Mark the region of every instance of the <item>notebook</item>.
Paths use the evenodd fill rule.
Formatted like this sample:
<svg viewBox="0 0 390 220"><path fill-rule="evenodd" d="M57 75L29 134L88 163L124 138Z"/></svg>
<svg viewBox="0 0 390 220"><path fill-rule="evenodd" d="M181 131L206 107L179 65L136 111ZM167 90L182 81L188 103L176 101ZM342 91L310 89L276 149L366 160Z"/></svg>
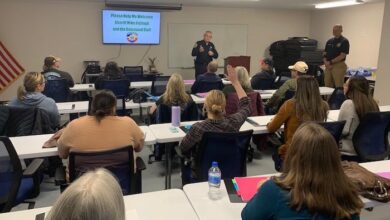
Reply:
<svg viewBox="0 0 390 220"><path fill-rule="evenodd" d="M237 193L245 203L251 200L252 198L257 192L259 182L264 182L270 178L268 177L235 177L233 183L235 186Z"/></svg>
<svg viewBox="0 0 390 220"><path fill-rule="evenodd" d="M383 172L379 173L376 173L377 175L385 178L390 179L390 172Z"/></svg>

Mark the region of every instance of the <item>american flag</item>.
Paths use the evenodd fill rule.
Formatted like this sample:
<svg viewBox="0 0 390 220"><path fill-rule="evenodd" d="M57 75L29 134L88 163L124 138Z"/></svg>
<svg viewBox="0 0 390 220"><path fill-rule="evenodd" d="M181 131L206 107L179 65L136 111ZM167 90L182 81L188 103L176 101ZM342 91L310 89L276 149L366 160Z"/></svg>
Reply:
<svg viewBox="0 0 390 220"><path fill-rule="evenodd" d="M25 72L25 70L17 61L6 48L0 40L0 91L4 91L6 87L7 87L13 83L20 76Z"/></svg>

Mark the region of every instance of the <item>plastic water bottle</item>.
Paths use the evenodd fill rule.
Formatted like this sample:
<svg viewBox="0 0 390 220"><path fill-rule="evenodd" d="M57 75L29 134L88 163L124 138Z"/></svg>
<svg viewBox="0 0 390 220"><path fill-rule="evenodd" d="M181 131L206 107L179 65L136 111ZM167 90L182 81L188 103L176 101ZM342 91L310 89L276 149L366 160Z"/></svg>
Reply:
<svg viewBox="0 0 390 220"><path fill-rule="evenodd" d="M173 127L178 127L180 126L181 116L181 110L180 106L177 105L177 104L173 104L175 105L172 105L171 110L171 122Z"/></svg>
<svg viewBox="0 0 390 220"><path fill-rule="evenodd" d="M217 200L220 199L221 195L220 189L221 179L221 172L218 166L218 163L214 161L213 163L212 161L212 167L209 169L208 174L209 193L209 198L213 200Z"/></svg>

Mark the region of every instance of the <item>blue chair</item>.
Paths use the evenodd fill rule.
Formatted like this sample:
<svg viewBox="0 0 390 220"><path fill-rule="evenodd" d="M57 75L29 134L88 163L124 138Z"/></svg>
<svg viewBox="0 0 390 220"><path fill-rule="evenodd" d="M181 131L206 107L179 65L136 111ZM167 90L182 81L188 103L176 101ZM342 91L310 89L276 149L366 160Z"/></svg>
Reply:
<svg viewBox="0 0 390 220"><path fill-rule="evenodd" d="M71 183L86 172L99 168L105 168L115 175L122 189L124 195L134 194L142 192L142 170L147 169L142 159L138 157L136 159L136 164L137 168L135 173L134 170L134 160L133 149L130 145L125 147L112 150L91 152L80 152L72 151L69 155L69 181ZM62 192L68 185L65 176L65 168L63 167L56 171L56 185L61 185Z"/></svg>
<svg viewBox="0 0 390 220"><path fill-rule="evenodd" d="M24 171L23 169L18 156L10 139L4 136L0 136L0 213L8 212L15 206L21 203L29 203L29 209L34 208L35 202L25 202L25 200L34 198L39 195L40 191L40 168L43 162L43 159L34 159Z"/></svg>
<svg viewBox="0 0 390 220"><path fill-rule="evenodd" d="M186 176L182 176L184 184L188 179L192 182L208 181L208 171L213 161L217 162L222 174L222 179L246 176L247 169L246 168L247 153L253 133L253 130L244 131L235 133L207 132L204 133L196 154L194 159L196 164L195 170L196 178ZM184 169L191 169L190 166L185 166ZM185 171L181 175L190 173L191 172Z"/></svg>
<svg viewBox="0 0 390 220"><path fill-rule="evenodd" d="M122 116L126 115L126 98L127 98L129 94L129 90L130 82L126 79L120 79L118 80L103 80L102 83L102 89L104 89L109 90L113 92L117 99L121 99L122 104L122 108L117 110L117 114Z"/></svg>
<svg viewBox="0 0 390 220"><path fill-rule="evenodd" d="M355 151L357 152L360 162L375 161L382 160L386 158L390 155L390 150L388 137L390 126L390 112L370 112L365 115L361 120L358 127L355 131L352 139Z"/></svg>
<svg viewBox="0 0 390 220"><path fill-rule="evenodd" d="M131 82L142 81L144 80L143 67L144 66L125 66L123 72L127 79Z"/></svg>
<svg viewBox="0 0 390 220"><path fill-rule="evenodd" d="M194 94L199 93L203 93L208 92L212 90L222 90L224 86L222 82L223 81L208 82L210 81L199 81L197 86L198 87L193 90L190 92Z"/></svg>
<svg viewBox="0 0 390 220"><path fill-rule="evenodd" d="M338 146L346 121L336 121L334 122L328 122L318 123L322 126L327 130L329 131L329 132L334 138Z"/></svg>
<svg viewBox="0 0 390 220"><path fill-rule="evenodd" d="M156 77L152 83L151 92L152 95L155 96L161 96L165 91L167 84L169 80L170 76L156 76Z"/></svg>
<svg viewBox="0 0 390 220"><path fill-rule="evenodd" d="M340 109L341 106L346 99L343 88L338 87L340 88L335 88L333 92L329 98L328 101L328 103L330 110L336 110Z"/></svg>
<svg viewBox="0 0 390 220"><path fill-rule="evenodd" d="M46 81L45 88L43 92L42 93L48 97L49 97L55 100L55 102L65 102L69 101L70 90L69 89L66 79L51 79Z"/></svg>

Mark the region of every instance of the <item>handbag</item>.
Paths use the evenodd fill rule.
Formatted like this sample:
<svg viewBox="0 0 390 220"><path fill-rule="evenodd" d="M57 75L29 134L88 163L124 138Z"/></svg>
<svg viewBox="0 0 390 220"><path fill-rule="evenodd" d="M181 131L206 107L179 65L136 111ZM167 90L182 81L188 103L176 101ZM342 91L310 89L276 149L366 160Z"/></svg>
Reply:
<svg viewBox="0 0 390 220"><path fill-rule="evenodd" d="M342 161L342 165L344 172L353 183L356 187L361 196L365 197L369 199L374 200L385 203L390 201L390 180L383 177L377 175L369 171L355 162Z"/></svg>

